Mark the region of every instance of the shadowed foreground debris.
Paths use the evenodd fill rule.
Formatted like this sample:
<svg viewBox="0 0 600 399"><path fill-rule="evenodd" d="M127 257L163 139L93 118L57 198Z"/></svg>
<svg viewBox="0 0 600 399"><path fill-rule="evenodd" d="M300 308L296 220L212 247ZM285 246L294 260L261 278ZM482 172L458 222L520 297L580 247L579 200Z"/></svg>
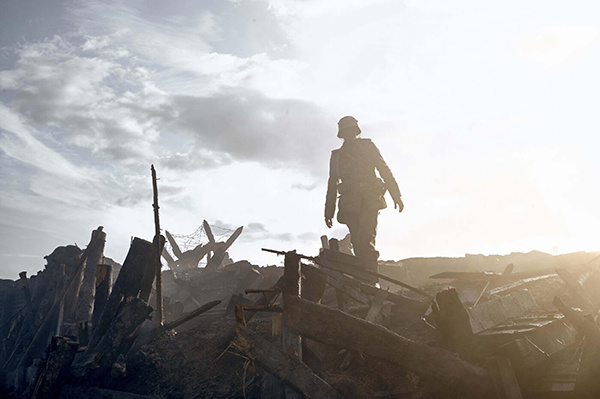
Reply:
<svg viewBox="0 0 600 399"><path fill-rule="evenodd" d="M0 280L0 397L13 398L365 398L595 398L600 396L600 329L596 323L600 300L600 274L597 253L578 253L553 257L542 253L516 254L493 258L483 257L411 259L400 262L380 262L378 276L366 268L363 259L336 250L336 240L321 239L325 248L307 257L292 251L272 251L284 256L284 267L260 267L245 261L234 262L227 253L242 232L240 228L219 242L207 221L202 224L208 241L187 250L171 233L152 242L135 237L122 266L102 254L108 238L101 227L95 230L85 251L74 246L60 247L47 257L45 269L30 278L23 272L16 281ZM158 289L155 279L157 245L167 263ZM155 323L157 288L162 295L164 324ZM432 276L427 282L422 277L424 270Z"/></svg>

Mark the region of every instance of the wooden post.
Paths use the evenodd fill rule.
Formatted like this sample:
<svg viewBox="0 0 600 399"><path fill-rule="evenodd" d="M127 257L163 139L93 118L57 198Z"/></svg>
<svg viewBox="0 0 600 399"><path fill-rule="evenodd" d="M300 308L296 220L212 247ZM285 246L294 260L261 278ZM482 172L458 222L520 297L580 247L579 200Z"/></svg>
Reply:
<svg viewBox="0 0 600 399"><path fill-rule="evenodd" d="M88 351L91 351L98 343L106 332L113 319L118 312L122 301L129 298L136 297L140 290L144 266L152 254L152 243L136 237L132 242L128 253L102 313L94 330L88 346Z"/></svg>
<svg viewBox="0 0 600 399"><path fill-rule="evenodd" d="M83 279L75 307L75 316L73 321L77 322L82 321L90 321L93 311L94 296L95 290L96 267L101 261L103 256L106 238L106 234L103 230L103 226L100 226L92 232L92 239L95 243L89 254L83 274ZM94 240L95 236L98 236L96 240Z"/></svg>
<svg viewBox="0 0 600 399"><path fill-rule="evenodd" d="M92 317L92 330L95 329L101 315L106 305L112 285L112 265L106 264L99 264L96 268L96 277L95 282L96 286L94 300L94 307Z"/></svg>
<svg viewBox="0 0 600 399"><path fill-rule="evenodd" d="M159 216L158 193L156 173L153 165L151 165L152 180L153 188L153 194L154 202L153 200L154 216L155 228L154 251L154 258L156 269L156 323L158 327L162 327L163 323L162 283L161 274L162 265L160 260L162 249L160 245L160 227Z"/></svg>
<svg viewBox="0 0 600 399"><path fill-rule="evenodd" d="M301 293L301 257L294 251L285 253L284 268L284 274L283 303L285 312L289 305L289 298L299 298ZM299 360L302 361L302 348L300 336L296 334L289 329L284 324L282 329L281 342L281 347L283 352L292 355L296 355ZM295 399L300 397L299 393L288 385L285 385L284 390L285 398Z"/></svg>
<svg viewBox="0 0 600 399"><path fill-rule="evenodd" d="M470 322L469 314L462 304L457 293L456 289L452 288L437 293L436 297L437 307L433 306L436 322L441 334L447 345L450 349L455 351L465 360L475 363L481 360L476 341L476 337L473 333Z"/></svg>

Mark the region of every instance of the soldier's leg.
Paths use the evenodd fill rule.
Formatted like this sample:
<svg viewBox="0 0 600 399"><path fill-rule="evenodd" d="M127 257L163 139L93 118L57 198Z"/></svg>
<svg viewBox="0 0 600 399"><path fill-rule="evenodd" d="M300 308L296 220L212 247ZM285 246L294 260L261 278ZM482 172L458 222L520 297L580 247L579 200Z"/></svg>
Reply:
<svg viewBox="0 0 600 399"><path fill-rule="evenodd" d="M362 211L358 218L358 223L356 237L359 255L365 259L367 269L378 273L378 265L377 260L379 256L379 252L376 250L375 241L377 229L378 209L370 209L362 209ZM371 282L374 284L378 282L378 278L374 276Z"/></svg>

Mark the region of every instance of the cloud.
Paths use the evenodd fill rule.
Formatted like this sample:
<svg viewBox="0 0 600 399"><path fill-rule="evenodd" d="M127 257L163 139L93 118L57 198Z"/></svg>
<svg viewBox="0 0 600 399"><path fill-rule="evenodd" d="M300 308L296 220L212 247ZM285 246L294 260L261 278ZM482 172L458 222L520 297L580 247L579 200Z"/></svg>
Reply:
<svg viewBox="0 0 600 399"><path fill-rule="evenodd" d="M539 64L545 68L550 69L557 69L562 68L573 62L578 58L584 55L597 43L600 36L600 28L593 26L559 25L553 26L545 26L535 31L529 32L518 38L513 45L513 50L517 56Z"/></svg>
<svg viewBox="0 0 600 399"><path fill-rule="evenodd" d="M174 124L177 130L186 131L193 139L192 151L202 156L201 150L206 149L218 154L226 154L237 160L253 161L272 166L293 166L322 171L322 161L328 159L332 138L324 135L330 130L327 116L320 108L308 102L290 99L271 99L256 91L236 88L232 88L209 97L175 96L174 105L179 115ZM218 160L221 155L217 155L213 158Z"/></svg>
<svg viewBox="0 0 600 399"><path fill-rule="evenodd" d="M40 128L55 127L58 134L62 134L66 143L88 149L106 159L128 162L150 158L154 153L153 145L157 142L161 125L174 116L166 95L153 85L150 73L143 68L125 63L115 59L104 51L96 52L81 52L79 47L55 35L51 40L22 46L16 51L19 57L14 69L0 72L0 88L15 91L11 106L29 123Z"/></svg>

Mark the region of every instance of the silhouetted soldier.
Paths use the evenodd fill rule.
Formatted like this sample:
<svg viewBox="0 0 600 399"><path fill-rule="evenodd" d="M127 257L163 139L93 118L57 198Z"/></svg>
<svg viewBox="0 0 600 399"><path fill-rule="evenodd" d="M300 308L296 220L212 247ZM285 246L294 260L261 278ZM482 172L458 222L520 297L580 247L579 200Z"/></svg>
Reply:
<svg viewBox="0 0 600 399"><path fill-rule="evenodd" d="M402 212L404 207L397 183L375 144L369 139L359 138L361 131L355 118L351 116L344 116L338 123L338 137L344 140L343 146L331 152L330 169L325 208L325 224L331 229L339 191L339 200L337 220L349 227L354 254L365 259L368 268L376 272L379 253L375 248L375 240L379 210L386 208L384 194L388 190L393 200L395 208ZM376 168L381 178L377 177L375 170Z"/></svg>

